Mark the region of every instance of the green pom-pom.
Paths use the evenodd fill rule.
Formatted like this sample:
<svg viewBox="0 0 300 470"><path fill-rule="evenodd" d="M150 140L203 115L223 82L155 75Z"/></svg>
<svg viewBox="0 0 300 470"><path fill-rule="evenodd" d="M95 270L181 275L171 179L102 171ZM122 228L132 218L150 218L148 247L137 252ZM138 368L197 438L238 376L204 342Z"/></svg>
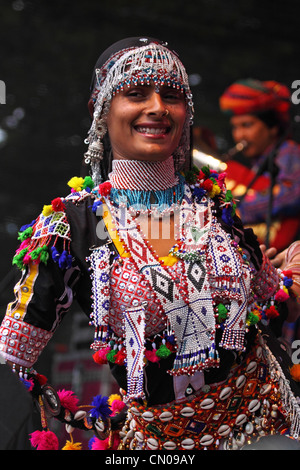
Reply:
<svg viewBox="0 0 300 470"><path fill-rule="evenodd" d="M210 169L208 166L203 166L201 169L204 174L208 177L210 177L211 174Z"/></svg>
<svg viewBox="0 0 300 470"><path fill-rule="evenodd" d="M91 177L90 176L86 176L84 179L84 182L82 188L84 189L88 187L88 188L93 189L94 187L94 183Z"/></svg>
<svg viewBox="0 0 300 470"><path fill-rule="evenodd" d="M161 358L165 358L169 356L171 353L171 352L167 346L165 344L161 344L158 350L156 351L156 355Z"/></svg>
<svg viewBox="0 0 300 470"><path fill-rule="evenodd" d="M247 316L247 323L250 325L254 325L258 323L260 319L260 317L254 313L253 312L249 312Z"/></svg>
<svg viewBox="0 0 300 470"><path fill-rule="evenodd" d="M33 227L29 227L23 231L18 233L18 240L22 241L21 242L31 237L33 232Z"/></svg>
<svg viewBox="0 0 300 470"><path fill-rule="evenodd" d="M32 260L37 260L40 255L43 249L42 247L37 247L39 248L34 249L31 253L30 255Z"/></svg>
<svg viewBox="0 0 300 470"><path fill-rule="evenodd" d="M219 304L217 307L218 315L218 319L221 321L226 319L227 317L228 311L226 307L222 304Z"/></svg>
<svg viewBox="0 0 300 470"><path fill-rule="evenodd" d="M40 261L44 263L46 265L48 261L49 257L48 247L47 245L43 245L41 248L40 257Z"/></svg>
<svg viewBox="0 0 300 470"><path fill-rule="evenodd" d="M233 198L231 190L227 190L225 196L225 202L231 202Z"/></svg>
<svg viewBox="0 0 300 470"><path fill-rule="evenodd" d="M118 351L117 349L113 349L108 352L106 358L107 356L107 360L111 362L115 362L115 357Z"/></svg>
<svg viewBox="0 0 300 470"><path fill-rule="evenodd" d="M23 270L25 265L24 266L23 259L24 257L29 250L28 247L22 250L17 254L13 257L12 264L16 266L21 270Z"/></svg>

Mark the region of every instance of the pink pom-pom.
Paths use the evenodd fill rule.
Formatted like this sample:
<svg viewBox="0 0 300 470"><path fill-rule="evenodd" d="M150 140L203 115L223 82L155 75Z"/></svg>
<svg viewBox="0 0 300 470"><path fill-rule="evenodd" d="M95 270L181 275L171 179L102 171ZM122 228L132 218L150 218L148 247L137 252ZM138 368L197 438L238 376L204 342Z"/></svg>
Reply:
<svg viewBox="0 0 300 470"><path fill-rule="evenodd" d="M285 293L283 289L279 289L277 293L276 292L274 299L275 297L275 300L279 302L283 302L287 300L289 297L289 296L286 292Z"/></svg>
<svg viewBox="0 0 300 470"><path fill-rule="evenodd" d="M28 247L30 241L29 239L25 239L20 245L16 251L16 255L17 254L24 249Z"/></svg>
<svg viewBox="0 0 300 470"><path fill-rule="evenodd" d="M113 400L111 404L112 415L114 416L115 415L122 411L123 408L126 407L125 403L123 401L119 400L115 399L117 400Z"/></svg>
<svg viewBox="0 0 300 470"><path fill-rule="evenodd" d="M26 254L23 259L23 263L25 264L29 264L32 260L30 254L31 253L26 253Z"/></svg>
<svg viewBox="0 0 300 470"><path fill-rule="evenodd" d="M159 362L160 360L160 358L156 355L156 351L155 349L151 351L147 350L145 351L145 355L146 359L150 361L151 362Z"/></svg>
<svg viewBox="0 0 300 470"><path fill-rule="evenodd" d="M107 450L109 445L109 438L107 438L103 440L101 440L97 438L95 438L91 446L91 450Z"/></svg>
<svg viewBox="0 0 300 470"><path fill-rule="evenodd" d="M31 434L31 436L30 441L32 446L37 448L37 450L58 450L59 448L59 444L57 436L51 431L47 431L43 430L44 431L36 431Z"/></svg>
<svg viewBox="0 0 300 470"><path fill-rule="evenodd" d="M95 437L91 445L90 449L93 450L117 450L120 443L120 439L118 435L114 434L112 437L112 442L111 447L109 447L110 443L110 439L109 437L103 440L101 440Z"/></svg>
<svg viewBox="0 0 300 470"><path fill-rule="evenodd" d="M59 397L61 404L64 408L68 410L72 413L76 413L78 409L78 404L79 400L76 396L72 391L68 391L64 389L63 390L59 390L57 393Z"/></svg>

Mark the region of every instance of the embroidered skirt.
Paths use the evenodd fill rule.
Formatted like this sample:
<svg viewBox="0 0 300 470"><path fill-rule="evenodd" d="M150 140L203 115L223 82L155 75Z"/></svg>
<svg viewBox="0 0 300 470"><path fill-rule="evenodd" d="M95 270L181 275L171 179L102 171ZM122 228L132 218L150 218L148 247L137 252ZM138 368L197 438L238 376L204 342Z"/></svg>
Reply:
<svg viewBox="0 0 300 470"><path fill-rule="evenodd" d="M175 402L165 405L148 407L136 401L130 403L127 422L121 433L122 440L119 449L142 450L196 450L239 449L245 445L256 441L259 437L274 434L284 434L288 432L289 426L282 403L279 384L280 376L270 369L266 352L261 345L256 344L251 353L242 363L234 368L226 381L216 385L205 385L197 395L180 402Z"/></svg>

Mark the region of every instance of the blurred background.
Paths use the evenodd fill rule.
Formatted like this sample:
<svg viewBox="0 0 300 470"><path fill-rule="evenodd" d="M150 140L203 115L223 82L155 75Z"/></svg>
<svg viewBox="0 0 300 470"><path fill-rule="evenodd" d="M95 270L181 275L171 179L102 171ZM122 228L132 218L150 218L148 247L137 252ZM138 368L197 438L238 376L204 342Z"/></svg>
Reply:
<svg viewBox="0 0 300 470"><path fill-rule="evenodd" d="M92 69L100 53L112 43L125 37L140 35L157 37L168 42L179 54L189 74L195 105L195 125L211 138L216 151L222 155L233 145L228 120L220 113L218 100L225 88L239 78L256 78L262 80L278 80L290 87L295 80L300 79L299 54L299 22L300 0L290 0L280 3L269 0L176 0L152 0L135 2L126 0L54 0L50 2L38 0L2 0L0 7L0 78L6 85L6 102L0 105L0 294L1 317L5 314L6 303L12 299L12 289L17 276L10 262L17 246L17 233L20 226L31 222L53 198L68 195L67 180L80 173L83 153L87 150L84 141L91 123L87 107ZM67 372L77 384L82 385L79 367L74 371L77 351L87 342L89 334L85 337L80 315L75 306L75 314L57 334L56 340L41 361L41 371L55 376L58 381L61 354L73 352L73 362ZM292 107L294 139L300 142L300 104ZM66 328L71 328L75 335L65 335ZM80 340L76 335L80 329ZM67 344L66 336L72 344Z"/></svg>

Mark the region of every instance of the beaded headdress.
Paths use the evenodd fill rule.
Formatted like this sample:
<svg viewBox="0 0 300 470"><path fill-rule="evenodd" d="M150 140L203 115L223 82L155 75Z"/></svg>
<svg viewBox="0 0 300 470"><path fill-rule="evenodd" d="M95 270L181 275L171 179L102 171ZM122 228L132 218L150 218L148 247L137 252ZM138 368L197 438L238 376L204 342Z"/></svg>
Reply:
<svg viewBox="0 0 300 470"><path fill-rule="evenodd" d="M187 115L180 143L173 156L176 170L181 168L189 152L190 144L190 128L193 116L193 102L186 71L177 54L167 47L167 43L148 38L128 38L127 40L121 41L112 46L99 58L96 64L92 84L91 98L94 103L93 121L86 142L89 146L85 156L85 163L90 164L94 182L98 184L102 181L101 168L101 161L105 160L104 153L103 139L107 131L106 120L111 100L115 94L130 86L137 84L149 84L152 80L157 90L164 85L180 89L184 94L187 106Z"/></svg>

